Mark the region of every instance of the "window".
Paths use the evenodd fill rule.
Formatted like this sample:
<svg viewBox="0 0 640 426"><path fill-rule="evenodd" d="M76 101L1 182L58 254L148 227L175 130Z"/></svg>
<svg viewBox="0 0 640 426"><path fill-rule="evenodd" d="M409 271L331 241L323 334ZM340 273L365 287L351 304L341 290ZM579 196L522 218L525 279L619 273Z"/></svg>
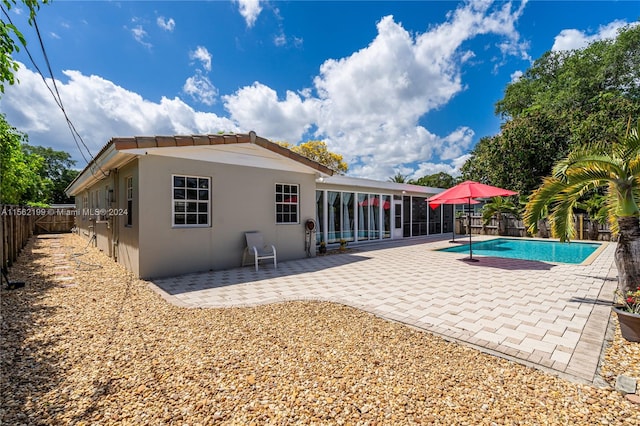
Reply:
<svg viewBox="0 0 640 426"><path fill-rule="evenodd" d="M209 226L210 211L209 207L210 203L210 178L203 177L172 175L172 225L177 226Z"/></svg>
<svg viewBox="0 0 640 426"><path fill-rule="evenodd" d="M105 221L109 219L109 215L108 214L111 200L110 199L110 189L108 185L106 185L104 190L104 194L100 194L103 195L104 205L101 202L101 207L100 211L99 220L104 221Z"/></svg>
<svg viewBox="0 0 640 426"><path fill-rule="evenodd" d="M133 209L133 178L130 176L125 178L126 194L127 207L126 214L126 226L132 227L133 222L133 217L132 219Z"/></svg>
<svg viewBox="0 0 640 426"><path fill-rule="evenodd" d="M100 207L99 198L99 190L95 190L92 194L91 209L90 216L91 214L91 220L99 220Z"/></svg>
<svg viewBox="0 0 640 426"><path fill-rule="evenodd" d="M281 224L295 224L299 223L298 216L299 205L298 202L299 186L296 184L276 184L275 200L276 214L276 223Z"/></svg>
<svg viewBox="0 0 640 426"><path fill-rule="evenodd" d="M89 211L90 207L89 202L89 198L88 191L85 191L82 198L82 208L81 213L82 211L82 220L87 220L86 216L89 215Z"/></svg>

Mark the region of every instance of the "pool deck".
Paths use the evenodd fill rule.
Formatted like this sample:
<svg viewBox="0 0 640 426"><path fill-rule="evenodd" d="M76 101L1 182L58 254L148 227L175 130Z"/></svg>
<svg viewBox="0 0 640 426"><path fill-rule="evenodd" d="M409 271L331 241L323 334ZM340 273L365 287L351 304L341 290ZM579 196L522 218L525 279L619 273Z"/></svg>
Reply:
<svg viewBox="0 0 640 426"><path fill-rule="evenodd" d="M348 252L279 263L277 269L267 262L256 272L253 266L221 271L206 272L153 280L150 286L173 304L188 307L241 307L295 300L315 300L335 302L361 309L383 318L403 323L514 361L555 374L576 382L593 383L598 379L598 368L610 327L610 307L617 281L617 272L614 261L615 243L608 243L589 264L573 265L477 256L478 262L467 262L462 260L469 255L434 251L451 245L449 235L352 246ZM474 236L474 242L496 237ZM466 243L464 237L457 237L456 245Z"/></svg>

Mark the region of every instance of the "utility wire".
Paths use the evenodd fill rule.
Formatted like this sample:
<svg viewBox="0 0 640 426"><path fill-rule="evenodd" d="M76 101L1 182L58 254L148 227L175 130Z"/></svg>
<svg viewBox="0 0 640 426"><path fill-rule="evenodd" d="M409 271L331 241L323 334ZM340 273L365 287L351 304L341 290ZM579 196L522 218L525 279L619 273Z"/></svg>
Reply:
<svg viewBox="0 0 640 426"><path fill-rule="evenodd" d="M24 48L30 61L42 79L45 85L51 94L54 100L62 112L73 139L82 157L87 164L90 164L82 148L84 147L92 161L95 159L82 137L76 129L67 112L63 104L51 67L35 16L33 18L33 25L35 29L47 68L49 72L55 92L48 84L44 75L35 61L26 44L22 43ZM15 27L5 7L0 5L1 10L11 25ZM97 168L104 176L108 176L100 166L96 164ZM90 168L91 173L95 175L95 168Z"/></svg>

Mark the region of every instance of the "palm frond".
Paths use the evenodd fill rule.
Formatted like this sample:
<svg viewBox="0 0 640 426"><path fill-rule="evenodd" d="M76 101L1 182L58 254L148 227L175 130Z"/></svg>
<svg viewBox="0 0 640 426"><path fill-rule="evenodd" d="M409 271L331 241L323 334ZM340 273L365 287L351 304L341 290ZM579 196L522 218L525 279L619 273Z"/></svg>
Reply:
<svg viewBox="0 0 640 426"><path fill-rule="evenodd" d="M571 165L563 166L556 170L560 164L559 162L554 171L554 176L558 177L562 176L566 180L573 174L586 170L606 172L612 177L622 177L627 175L623 162L616 158L606 155L598 155L592 154L590 155L583 155L579 161L573 161ZM556 172L560 173L561 170L562 175L555 175Z"/></svg>
<svg viewBox="0 0 640 426"><path fill-rule="evenodd" d="M569 241L575 237L575 229L573 217L573 212L577 201L567 196L564 201L556 205L554 209L550 212L549 219L551 227L552 235L562 241Z"/></svg>
<svg viewBox="0 0 640 426"><path fill-rule="evenodd" d="M640 120L636 128L630 128L625 136L619 143L621 150L621 157L625 159L631 159L640 156Z"/></svg>
<svg viewBox="0 0 640 426"><path fill-rule="evenodd" d="M580 182L588 182L586 181L598 182L602 185L606 185L610 180L615 180L620 178L617 173L620 170L612 170L608 168L601 167L597 164L593 164L589 167L577 168L569 170L566 176L568 185L571 185ZM628 175L625 171L624 176Z"/></svg>
<svg viewBox="0 0 640 426"><path fill-rule="evenodd" d="M567 186L567 184L561 180L555 177L548 177L543 179L543 184L536 190L532 194L529 198L529 201L525 207L525 211L523 216L525 225L530 233L535 234L538 230L538 221L544 219L547 215L549 203L554 202L556 196L562 192Z"/></svg>

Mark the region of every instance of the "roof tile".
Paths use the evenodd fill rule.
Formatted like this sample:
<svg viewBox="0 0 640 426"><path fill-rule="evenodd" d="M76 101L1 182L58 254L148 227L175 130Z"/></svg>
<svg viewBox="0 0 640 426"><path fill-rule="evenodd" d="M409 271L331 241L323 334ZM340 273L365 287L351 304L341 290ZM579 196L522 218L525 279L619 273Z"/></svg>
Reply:
<svg viewBox="0 0 640 426"><path fill-rule="evenodd" d="M194 144L194 138L191 136L175 136L176 146L193 146Z"/></svg>
<svg viewBox="0 0 640 426"><path fill-rule="evenodd" d="M176 146L176 138L167 136L157 136L156 138L157 146L160 147L172 147Z"/></svg>
<svg viewBox="0 0 640 426"><path fill-rule="evenodd" d="M136 137L135 139L137 143L137 147L140 148L153 148L158 147L158 145L155 137Z"/></svg>

